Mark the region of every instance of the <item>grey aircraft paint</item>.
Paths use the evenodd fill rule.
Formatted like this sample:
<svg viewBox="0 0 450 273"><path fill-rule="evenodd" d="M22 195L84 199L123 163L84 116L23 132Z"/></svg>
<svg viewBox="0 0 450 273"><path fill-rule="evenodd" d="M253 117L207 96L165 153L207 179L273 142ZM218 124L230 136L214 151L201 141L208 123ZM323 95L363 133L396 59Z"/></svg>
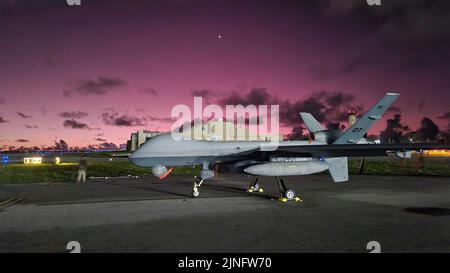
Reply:
<svg viewBox="0 0 450 273"><path fill-rule="evenodd" d="M152 167L159 164L170 166L180 166L197 165L205 162L213 162L223 157L243 154L255 151L266 151L275 150L280 146L318 145L325 144L321 142L299 141L283 141L277 142L255 141L221 141L183 140L177 140L173 138L171 134L162 134L151 139L144 144L128 158L131 162L138 166L145 167Z"/></svg>

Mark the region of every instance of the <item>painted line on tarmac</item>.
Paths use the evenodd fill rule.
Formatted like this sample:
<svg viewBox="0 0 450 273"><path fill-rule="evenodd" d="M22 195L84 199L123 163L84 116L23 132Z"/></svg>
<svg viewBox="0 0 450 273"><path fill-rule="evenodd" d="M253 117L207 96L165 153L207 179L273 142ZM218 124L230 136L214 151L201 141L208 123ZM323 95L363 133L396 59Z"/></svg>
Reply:
<svg viewBox="0 0 450 273"><path fill-rule="evenodd" d="M17 198L10 198L5 200L1 202L0 203L0 210L4 209L13 205L24 200L25 199Z"/></svg>
<svg viewBox="0 0 450 273"><path fill-rule="evenodd" d="M188 197L150 197L136 198L102 199L77 200L67 201L56 201L42 202L35 204L39 206L64 205L90 204L103 203L113 203L130 202L153 201L172 201L181 200L186 201L202 199L203 200L223 199L234 198L247 198L258 197L255 195L239 196L233 195L226 195L222 196L205 196L196 198ZM272 200L268 196L265 200ZM267 197L265 196L259 195L262 197Z"/></svg>

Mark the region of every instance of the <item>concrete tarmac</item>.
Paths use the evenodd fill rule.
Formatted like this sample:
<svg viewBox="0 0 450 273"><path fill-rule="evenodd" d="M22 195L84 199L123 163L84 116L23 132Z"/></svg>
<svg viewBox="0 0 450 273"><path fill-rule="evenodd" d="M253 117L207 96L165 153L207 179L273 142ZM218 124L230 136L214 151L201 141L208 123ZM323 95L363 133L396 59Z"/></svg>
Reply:
<svg viewBox="0 0 450 273"><path fill-rule="evenodd" d="M83 184L68 183L44 184L0 184L0 210L0 252L68 252L65 247L69 241L79 241L82 252L369 252L366 247L369 241L380 242L382 252L450 252L450 177L354 176L348 182L334 184L328 175L289 177L285 179L287 186L296 190L304 201L300 203L293 202L283 203L277 200L277 188L273 178L260 178L265 193L251 194L245 191L250 181L249 177L230 175L221 175L202 185L200 198L193 200L190 196L193 179L189 177L170 177L162 181L153 178L96 180Z"/></svg>

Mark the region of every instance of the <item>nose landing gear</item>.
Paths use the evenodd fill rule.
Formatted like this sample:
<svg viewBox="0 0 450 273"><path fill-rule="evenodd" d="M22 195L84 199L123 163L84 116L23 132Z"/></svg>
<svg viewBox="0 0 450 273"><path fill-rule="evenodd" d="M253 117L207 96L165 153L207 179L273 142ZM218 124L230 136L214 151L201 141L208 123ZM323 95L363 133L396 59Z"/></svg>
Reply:
<svg viewBox="0 0 450 273"><path fill-rule="evenodd" d="M200 181L198 177L193 178L195 179L195 180L191 194L192 197L194 198L199 197L200 194L199 189L202 184L204 180L200 178ZM198 183L196 182L199 181Z"/></svg>
<svg viewBox="0 0 450 273"><path fill-rule="evenodd" d="M194 179L195 179L193 187L191 194L192 197L195 198L199 197L200 194L199 189L205 180L211 178L215 176L215 173L209 168L210 164L207 162L203 162L202 167L202 169L199 177L195 176Z"/></svg>

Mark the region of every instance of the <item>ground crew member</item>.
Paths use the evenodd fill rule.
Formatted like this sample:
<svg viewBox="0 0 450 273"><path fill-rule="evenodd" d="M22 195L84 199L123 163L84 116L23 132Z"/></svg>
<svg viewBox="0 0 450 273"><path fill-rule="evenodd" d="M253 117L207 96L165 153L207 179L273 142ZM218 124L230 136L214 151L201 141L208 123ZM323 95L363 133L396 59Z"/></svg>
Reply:
<svg viewBox="0 0 450 273"><path fill-rule="evenodd" d="M77 183L81 183L81 180L84 184L86 181L87 164L86 155L83 155L80 161L79 160L78 172L78 176Z"/></svg>

